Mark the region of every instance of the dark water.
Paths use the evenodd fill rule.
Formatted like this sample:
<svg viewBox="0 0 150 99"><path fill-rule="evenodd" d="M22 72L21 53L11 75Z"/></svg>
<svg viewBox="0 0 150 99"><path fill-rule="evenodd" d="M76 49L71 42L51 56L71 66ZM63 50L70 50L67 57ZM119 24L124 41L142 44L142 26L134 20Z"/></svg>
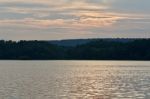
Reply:
<svg viewBox="0 0 150 99"><path fill-rule="evenodd" d="M0 61L0 99L150 99L150 62L138 61Z"/></svg>

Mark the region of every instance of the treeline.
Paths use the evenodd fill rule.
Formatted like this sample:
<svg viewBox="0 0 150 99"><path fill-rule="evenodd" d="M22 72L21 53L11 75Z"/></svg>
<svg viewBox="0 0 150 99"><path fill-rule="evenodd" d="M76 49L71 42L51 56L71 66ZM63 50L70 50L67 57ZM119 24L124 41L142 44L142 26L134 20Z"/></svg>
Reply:
<svg viewBox="0 0 150 99"><path fill-rule="evenodd" d="M74 60L72 59L77 60L150 60L150 39L139 39L128 42L121 42L116 40L112 41L107 41L103 40L99 39L101 40L92 41L85 44L74 46L59 46L55 44L52 44L46 41L21 41L17 42L11 41L7 41L1 40L0 43L0 59L13 60Z"/></svg>
<svg viewBox="0 0 150 99"><path fill-rule="evenodd" d="M0 59L25 59L30 60L35 59L39 60L50 59L60 59L64 58L64 57L63 53L64 54L63 50L64 50L63 48L56 45L51 44L45 41L21 41L17 42L11 41L0 41Z"/></svg>

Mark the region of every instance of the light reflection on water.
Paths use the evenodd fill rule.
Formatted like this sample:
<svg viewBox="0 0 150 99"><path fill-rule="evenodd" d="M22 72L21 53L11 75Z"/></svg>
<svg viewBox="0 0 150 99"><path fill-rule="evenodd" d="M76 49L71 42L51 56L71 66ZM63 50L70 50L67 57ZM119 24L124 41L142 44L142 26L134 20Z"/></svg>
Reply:
<svg viewBox="0 0 150 99"><path fill-rule="evenodd" d="M150 99L150 62L122 61L0 61L0 99Z"/></svg>

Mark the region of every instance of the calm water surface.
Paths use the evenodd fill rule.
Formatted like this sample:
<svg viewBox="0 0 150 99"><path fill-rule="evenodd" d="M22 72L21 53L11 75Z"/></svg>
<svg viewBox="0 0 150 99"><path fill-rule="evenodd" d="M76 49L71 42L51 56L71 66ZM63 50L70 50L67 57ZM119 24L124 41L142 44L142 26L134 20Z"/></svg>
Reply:
<svg viewBox="0 0 150 99"><path fill-rule="evenodd" d="M0 61L0 99L150 99L150 62L138 61Z"/></svg>

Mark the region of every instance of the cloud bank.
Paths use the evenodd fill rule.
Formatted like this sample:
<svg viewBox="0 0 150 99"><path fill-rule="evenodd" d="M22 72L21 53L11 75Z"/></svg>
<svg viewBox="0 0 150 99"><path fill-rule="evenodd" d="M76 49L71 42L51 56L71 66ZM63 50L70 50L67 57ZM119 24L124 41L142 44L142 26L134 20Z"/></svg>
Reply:
<svg viewBox="0 0 150 99"><path fill-rule="evenodd" d="M57 39L83 38L112 37L129 37L127 38L134 37L150 37L149 30L150 32L150 15L148 14L150 7L146 4L150 3L148 0L134 0L130 1L126 0L56 0L18 0L0 0L0 31L1 29L0 35L1 39L10 39L14 40L27 39L25 40L32 39L44 40Z"/></svg>

